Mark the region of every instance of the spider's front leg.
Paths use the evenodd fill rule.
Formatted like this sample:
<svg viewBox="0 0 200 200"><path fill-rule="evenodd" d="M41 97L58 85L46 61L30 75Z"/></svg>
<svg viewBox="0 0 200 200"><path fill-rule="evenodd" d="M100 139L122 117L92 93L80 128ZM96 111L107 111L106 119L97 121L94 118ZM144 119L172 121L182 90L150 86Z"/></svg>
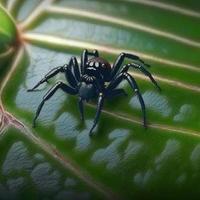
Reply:
<svg viewBox="0 0 200 200"><path fill-rule="evenodd" d="M104 101L104 97L103 93L100 93L98 98L97 109L95 117L93 124L93 125L90 130L89 134L91 137L93 133L92 132L96 126L99 120L99 119L103 105Z"/></svg>
<svg viewBox="0 0 200 200"><path fill-rule="evenodd" d="M43 78L32 88L27 90L28 92L32 92L33 91L43 83L48 81L49 79L53 77L57 74L61 72L62 72L62 73L66 71L66 69L67 65L63 65L65 66L61 66L54 68L45 75L44 78Z"/></svg>
<svg viewBox="0 0 200 200"><path fill-rule="evenodd" d="M125 59L126 58L131 59L131 60L140 62L142 66L143 65L149 67L149 65L144 63L143 59L142 61L138 56L132 54L126 53L121 53L116 60L113 65L113 66L111 74L111 80L118 74L119 70L121 67Z"/></svg>
<svg viewBox="0 0 200 200"><path fill-rule="evenodd" d="M161 88L160 87L149 71L145 69L142 65L135 63L129 63L131 64L124 65L120 71L119 73L123 73L125 72L127 73L130 67L133 67L133 69L137 69L142 72L142 73L148 77L158 90L161 91Z"/></svg>
<svg viewBox="0 0 200 200"><path fill-rule="evenodd" d="M66 71L69 71L65 74L67 75L67 79L70 79L71 75L72 76L77 80L74 82L78 83L76 82L80 82L81 73L80 72L78 62L76 58L77 57L72 57L69 62L69 64Z"/></svg>
<svg viewBox="0 0 200 200"><path fill-rule="evenodd" d="M72 57L69 62L69 66L67 67L65 75L66 75L67 80L72 87L76 88L80 87L78 86L81 80L81 74L79 68L79 67L76 57ZM80 98L79 97L78 105L81 116L81 120L83 121L84 119L84 115L83 100Z"/></svg>

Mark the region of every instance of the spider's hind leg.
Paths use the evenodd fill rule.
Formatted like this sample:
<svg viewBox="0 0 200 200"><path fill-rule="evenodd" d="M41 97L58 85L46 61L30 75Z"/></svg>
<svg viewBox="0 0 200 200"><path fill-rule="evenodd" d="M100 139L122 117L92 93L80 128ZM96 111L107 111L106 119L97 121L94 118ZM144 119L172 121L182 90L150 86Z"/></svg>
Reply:
<svg viewBox="0 0 200 200"><path fill-rule="evenodd" d="M73 95L77 93L77 91L73 88L72 88L61 82L57 82L53 87L49 89L47 93L45 94L42 101L39 105L37 109L36 114L33 121L33 127L35 127L36 123L36 121L44 105L44 103L52 97L58 89L62 89L65 92Z"/></svg>
<svg viewBox="0 0 200 200"><path fill-rule="evenodd" d="M71 74L69 75L72 76L76 79L76 82L80 82L81 76L80 70L79 69L79 65L77 60L76 57L72 57L69 62L69 70Z"/></svg>

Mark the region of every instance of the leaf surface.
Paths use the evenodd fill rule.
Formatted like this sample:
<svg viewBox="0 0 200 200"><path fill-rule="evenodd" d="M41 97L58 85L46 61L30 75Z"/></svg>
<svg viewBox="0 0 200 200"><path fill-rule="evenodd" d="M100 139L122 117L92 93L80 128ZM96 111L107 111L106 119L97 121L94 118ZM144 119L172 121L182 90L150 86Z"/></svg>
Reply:
<svg viewBox="0 0 200 200"><path fill-rule="evenodd" d="M94 191L88 198L118 199L145 199L149 198L160 199L171 199L192 197L199 194L200 146L199 140L200 134L200 116L199 110L200 94L199 63L200 43L199 30L200 17L197 13L198 3L193 3L190 8L185 3L181 4L178 0L174 4L170 2L144 1L131 0L121 1L80 0L74 1L54 1L47 0L42 2L36 1L3 1L5 5L16 19L20 34L21 42L12 63L8 65L11 69L8 73L1 90L2 106L18 120L23 126L23 132L27 138L27 144L32 143L47 152L50 158L54 158L56 163L61 163L63 167ZM135 95L127 83L123 82L120 86L126 90L128 97L119 97L114 100L106 101L98 126L95 130L95 135L91 138L88 133L92 125L96 110L96 100L85 105L85 123L81 122L77 104L77 97L64 94L60 90L46 103L37 122L36 128L32 128L32 122L37 108L46 92L59 80L65 81L65 77L61 74L52 79L48 84L43 84L37 92L28 93L27 90L44 77L47 72L53 68L68 63L71 56L76 56L80 62L81 53L85 48L90 50L95 49L112 64L121 52L128 52L138 55L152 66L148 70L152 73L162 89L160 94L153 85L141 72L130 69L130 73L136 80L138 84L146 105L148 124L147 130L142 125L142 117L140 105ZM16 132L12 139L18 141ZM168 195L162 196L167 191ZM62 163L62 157L66 162ZM193 8L194 4L197 8Z"/></svg>
<svg viewBox="0 0 200 200"><path fill-rule="evenodd" d="M6 10L1 6L0 7L0 20L1 24L0 29L0 56L2 57L5 52L9 50L9 49L13 44L16 40L16 28L14 22L12 18Z"/></svg>

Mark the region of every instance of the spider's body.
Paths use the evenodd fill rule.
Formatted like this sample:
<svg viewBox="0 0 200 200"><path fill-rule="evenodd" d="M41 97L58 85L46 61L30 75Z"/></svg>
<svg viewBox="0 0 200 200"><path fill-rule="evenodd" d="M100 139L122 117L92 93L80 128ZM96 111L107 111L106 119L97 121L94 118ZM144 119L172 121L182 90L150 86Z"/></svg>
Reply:
<svg viewBox="0 0 200 200"><path fill-rule="evenodd" d="M98 51L89 52L86 50L84 50L81 59L81 63L79 67L76 57L72 57L69 62L69 64L65 64L64 66L60 66L53 69L40 81L31 89L27 91L33 91L41 84L48 81L52 77L60 72L65 73L66 78L69 85L62 82L58 82L47 92L39 106L36 113L33 123L34 127L37 118L45 102L59 89L60 89L69 94L73 95L77 95L79 98L79 109L81 114L81 118L84 119L83 108L83 103L85 100L88 101L94 98L98 98L97 110L93 125L90 131L90 136L98 121L103 105L105 99L114 97L120 95L124 95L126 94L123 89L118 89L117 87L123 80L127 80L131 87L134 91L138 97L143 113L143 118L144 126L146 126L146 122L145 105L136 82L134 78L128 73L129 68L132 67L141 71L147 76L148 76L158 89L160 90L160 88L150 73L146 70L145 66L149 66L138 57L134 55L125 53L121 53L116 60L112 66L109 63L109 62L99 56ZM132 60L132 63L124 65L122 65L125 58Z"/></svg>
<svg viewBox="0 0 200 200"><path fill-rule="evenodd" d="M100 57L95 57L93 58L88 60L88 62L86 63L84 75L82 76L78 94L79 94L79 97L87 101L93 98L99 97L98 96L98 92L99 94L100 92L104 93L105 89L105 83L110 81L111 71L111 66L107 61Z"/></svg>
<svg viewBox="0 0 200 200"><path fill-rule="evenodd" d="M86 74L93 74L93 72L95 77L95 74L97 79L98 77L99 76L104 82L106 81L110 81L111 69L111 65L107 61L100 57L96 57L91 59L86 63Z"/></svg>

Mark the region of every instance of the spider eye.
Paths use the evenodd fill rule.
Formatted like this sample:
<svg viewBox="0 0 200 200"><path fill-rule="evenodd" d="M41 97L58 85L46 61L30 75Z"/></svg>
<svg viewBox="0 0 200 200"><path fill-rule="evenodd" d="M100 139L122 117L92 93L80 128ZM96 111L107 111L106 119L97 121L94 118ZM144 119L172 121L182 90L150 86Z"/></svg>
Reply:
<svg viewBox="0 0 200 200"><path fill-rule="evenodd" d="M99 67L99 63L97 61L95 64L96 69L97 68Z"/></svg>
<svg viewBox="0 0 200 200"><path fill-rule="evenodd" d="M91 62L89 64L90 66L94 66L92 65L95 63Z"/></svg>

